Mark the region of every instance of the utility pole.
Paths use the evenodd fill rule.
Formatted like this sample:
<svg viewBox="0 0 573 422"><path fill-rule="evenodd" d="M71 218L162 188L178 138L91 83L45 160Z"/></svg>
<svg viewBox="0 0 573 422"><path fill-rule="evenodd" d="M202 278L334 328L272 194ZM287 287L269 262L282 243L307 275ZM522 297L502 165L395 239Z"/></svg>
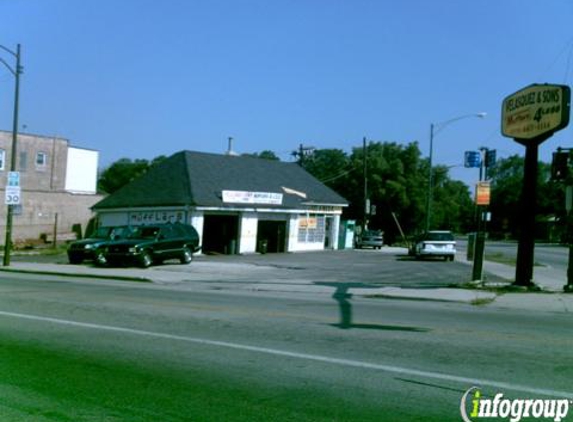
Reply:
<svg viewBox="0 0 573 422"><path fill-rule="evenodd" d="M11 152L11 162L10 171L12 172L16 171L16 160L17 146L18 124L19 96L19 87L20 75L23 71L20 63L21 55L21 47L19 43L15 52L1 45L0 48L15 57L16 61L16 65L14 69L4 60L0 58L0 62L4 64L13 75L15 78L15 88L14 101L12 141ZM4 248L3 265L8 267L10 264L10 258L12 239L12 231L13 209L14 205L10 204L9 203L7 211L6 232Z"/></svg>
<svg viewBox="0 0 573 422"><path fill-rule="evenodd" d="M367 174L367 141L365 136L363 139L363 181L364 193L363 191L364 197L364 225L363 229L366 230L368 225L368 216L370 212L370 205L368 197Z"/></svg>
<svg viewBox="0 0 573 422"><path fill-rule="evenodd" d="M476 187L476 204L477 216L473 266L472 273L472 280L482 280L484 255L485 249L485 218L486 208L489 203L489 192L486 196L486 204L483 199L479 197L478 189L490 189L489 183L484 186L482 183L487 181L488 177L488 170L495 162L495 150L489 150L488 148L482 147L480 151L479 183Z"/></svg>
<svg viewBox="0 0 573 422"><path fill-rule="evenodd" d="M297 161L300 166L303 166L304 162L304 158L312 154L312 153L315 149L315 147L309 146L305 146L301 143L299 147L298 151L294 151L292 152L292 156L296 157Z"/></svg>

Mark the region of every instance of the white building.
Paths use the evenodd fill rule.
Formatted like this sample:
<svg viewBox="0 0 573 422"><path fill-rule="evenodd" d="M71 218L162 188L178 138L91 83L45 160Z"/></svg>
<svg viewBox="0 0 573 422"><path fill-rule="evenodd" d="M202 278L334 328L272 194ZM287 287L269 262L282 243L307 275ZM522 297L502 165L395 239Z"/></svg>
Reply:
<svg viewBox="0 0 573 422"><path fill-rule="evenodd" d="M200 235L203 253L254 253L264 248L269 252L285 252L319 250L336 248L342 208L348 205L347 201L296 164L242 156L220 155L186 151L181 151L151 168L147 173L96 204L93 208L97 213L99 224L103 226L132 225L173 221L179 221L194 225Z"/></svg>

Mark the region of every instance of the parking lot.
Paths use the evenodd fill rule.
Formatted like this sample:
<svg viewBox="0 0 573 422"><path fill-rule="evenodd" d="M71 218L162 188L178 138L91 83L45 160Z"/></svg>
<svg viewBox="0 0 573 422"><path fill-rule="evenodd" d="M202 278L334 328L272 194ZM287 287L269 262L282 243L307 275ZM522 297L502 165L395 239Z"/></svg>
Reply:
<svg viewBox="0 0 573 422"><path fill-rule="evenodd" d="M242 280L242 281L295 283L299 280L309 283L345 283L365 285L375 287L393 286L408 288L427 288L446 287L466 283L471 279L471 266L459 260L464 258L458 255L458 261L448 262L438 259L418 261L408 256L406 249L385 247L379 251L370 249L295 253L233 255L198 255L190 265L181 265L176 261L170 261L146 270L135 268L106 268L105 274L120 276L135 274L139 276L152 278L159 273L178 275L182 279L208 282ZM68 264L67 257L63 255L47 256L35 255L15 256L14 262L37 262L54 264L62 268ZM78 274L95 269L92 263L85 263L74 267ZM488 274L488 279L495 281L496 277Z"/></svg>
<svg viewBox="0 0 573 422"><path fill-rule="evenodd" d="M275 269L275 278L280 279L292 277L310 280L316 283L329 282L360 284L371 286L393 286L409 288L429 288L444 287L466 283L471 280L471 266L459 261L449 262L437 259L418 261L407 255L406 249L385 247L381 251L372 249L315 252L288 254L202 256L196 258L196 263L238 263ZM169 266L170 270L182 270L186 267ZM494 275L487 275L491 281L498 280ZM192 271L193 263L189 269Z"/></svg>

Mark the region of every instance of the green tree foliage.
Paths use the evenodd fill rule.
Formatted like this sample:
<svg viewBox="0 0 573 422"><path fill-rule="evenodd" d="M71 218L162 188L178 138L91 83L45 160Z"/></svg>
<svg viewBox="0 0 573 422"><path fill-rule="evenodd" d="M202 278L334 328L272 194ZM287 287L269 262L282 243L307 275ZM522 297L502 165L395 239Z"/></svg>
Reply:
<svg viewBox="0 0 573 422"><path fill-rule="evenodd" d="M317 150L310 156L305 158L302 163L305 169L319 180L327 185L337 192L349 193L345 185L350 180L349 176L354 170L347 155L344 151L337 149L324 149L322 150Z"/></svg>
<svg viewBox="0 0 573 422"><path fill-rule="evenodd" d="M367 187L369 200L376 208L376 214L368 217L369 227L384 230L387 241L391 242L398 237L398 230L392 214L396 215L402 227L407 234L413 234L422 230L425 222L425 209L429 169L428 160L423 158L416 142L405 145L392 142L371 142L366 147L367 169ZM362 147L355 147L349 155L340 150L319 150L303 161L304 168L348 200L351 205L344 211L344 217L362 222L364 215L364 151ZM449 179L447 167L436 167L435 175L432 228L445 228L460 232L467 230L472 224L473 206L468 187L460 182Z"/></svg>
<svg viewBox="0 0 573 422"><path fill-rule="evenodd" d="M264 150L259 153L243 154L241 155L246 156L247 156L264 159L276 161L280 161L279 157L272 151L268 150Z"/></svg>
<svg viewBox="0 0 573 422"><path fill-rule="evenodd" d="M492 183L492 196L490 209L492 214L492 220L489 225L492 236L500 238L516 238L521 228L519 218L521 214L521 199L524 171L524 157L513 155L507 158L499 160L490 172ZM535 231L538 238L548 238L550 234L548 230L548 225L543 222L555 216L559 220L564 220L565 213L564 206L564 195L563 186L550 180L550 164L540 162L538 169L537 198L537 213L538 227L526 229Z"/></svg>
<svg viewBox="0 0 573 422"><path fill-rule="evenodd" d="M166 157L162 155L155 158L151 161L144 159L133 159L123 158L113 163L101 172L98 181L98 192L110 194L115 192L126 184L145 173L152 166L165 159Z"/></svg>

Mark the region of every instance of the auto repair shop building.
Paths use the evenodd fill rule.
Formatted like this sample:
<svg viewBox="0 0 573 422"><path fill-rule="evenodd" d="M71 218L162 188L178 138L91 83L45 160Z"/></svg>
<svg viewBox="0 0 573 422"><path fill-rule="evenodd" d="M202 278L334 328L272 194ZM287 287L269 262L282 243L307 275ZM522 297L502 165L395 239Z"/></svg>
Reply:
<svg viewBox="0 0 573 422"><path fill-rule="evenodd" d="M296 164L251 157L181 151L150 168L148 172L99 202L93 207L100 226L137 225L179 221L193 225L200 234L203 253L255 253L265 248L267 252L287 252L336 249L342 208L348 205L347 201Z"/></svg>

